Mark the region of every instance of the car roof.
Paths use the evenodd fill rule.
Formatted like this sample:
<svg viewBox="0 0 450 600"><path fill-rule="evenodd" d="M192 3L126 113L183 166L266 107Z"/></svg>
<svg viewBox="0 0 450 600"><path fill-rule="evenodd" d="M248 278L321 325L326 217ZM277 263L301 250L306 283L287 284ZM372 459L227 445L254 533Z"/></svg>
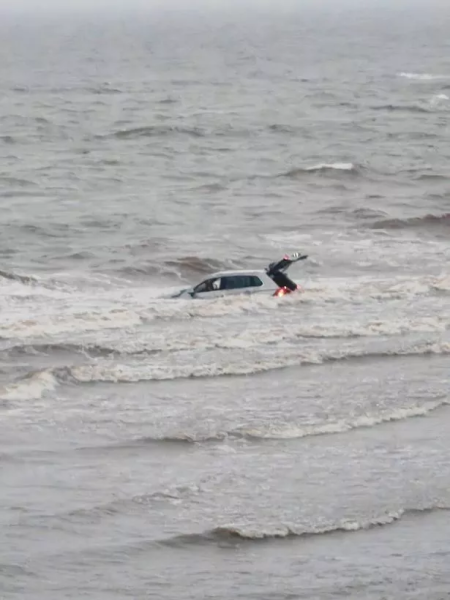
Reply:
<svg viewBox="0 0 450 600"><path fill-rule="evenodd" d="M224 271L218 272L211 274L204 279L208 279L222 277L226 277L240 275L255 275L260 277L265 275L265 271L261 270L237 270L231 271Z"/></svg>

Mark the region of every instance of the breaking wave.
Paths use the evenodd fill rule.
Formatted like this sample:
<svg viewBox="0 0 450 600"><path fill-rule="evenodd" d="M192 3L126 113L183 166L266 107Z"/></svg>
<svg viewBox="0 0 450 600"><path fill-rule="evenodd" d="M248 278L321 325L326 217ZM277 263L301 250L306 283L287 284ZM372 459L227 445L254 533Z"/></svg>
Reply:
<svg viewBox="0 0 450 600"><path fill-rule="evenodd" d="M173 333L140 340L133 337L121 338L100 344L93 342L50 342L26 341L5 346L0 351L0 357L11 359L29 356L48 356L77 355L92 359L103 358L151 357L163 353L174 353L187 350L245 350L256 349L256 350L282 342L297 344L300 340L343 339L349 340L363 338L390 337L412 333L438 333L446 331L450 324L450 318L442 316L392 321L374 320L359 324L307 323L292 327L276 327L271 330L248 329L229 337L221 336L219 340L213 333L183 338ZM449 290L443 283L441 287L436 283L434 289L440 293Z"/></svg>
<svg viewBox="0 0 450 600"><path fill-rule="evenodd" d="M445 355L450 353L450 343L442 342L424 342L408 348L369 352L363 349L346 348L341 351L333 352L308 351L302 354L297 348L292 348L281 356L270 359L253 359L244 365L239 357L234 364L230 362L226 364L183 365L178 367L166 366L149 367L147 371L143 372L140 367L115 366L104 369L100 366L76 367L73 376L81 382L89 382L92 374L97 381L129 382L138 381L142 375L144 381L164 379L192 378L249 375L296 366L324 364L330 362L371 360L406 356L429 355Z"/></svg>
<svg viewBox="0 0 450 600"><path fill-rule="evenodd" d="M305 438L339 434L358 429L366 429L389 423L415 418L425 417L432 412L450 404L450 396L423 405L396 409L392 411L379 414L355 416L351 419L342 419L335 421L324 422L306 426L284 425L253 428L243 427L228 431L179 433L150 437L139 438L126 444L126 447L158 444L175 445L212 443L236 440L245 440L253 442L262 442L272 440L296 440Z"/></svg>
<svg viewBox="0 0 450 600"><path fill-rule="evenodd" d="M21 353L20 346L36 347L36 352L57 351L58 347L44 346L52 335L71 334L132 328L154 321L184 321L228 318L232 316L266 314L282 309L288 316L291 311L312 303L331 303L347 301L351 303L378 300L386 301L445 293L450 292L450 281L448 277L410 277L389 282L385 280L372 280L361 282L318 280L312 282L295 298L276 299L266 295L250 296L245 295L197 301L180 299L170 299L161 295L151 296L152 289L138 288L131 304L122 289L112 300L111 306L99 308L93 295L81 295L80 312L67 312L58 310L61 301L69 300L76 307L78 300L78 291L54 289L47 291L44 298L38 297L37 311L30 310L22 314L13 311L10 316L3 312L0 328L0 336L5 340L23 341L16 347L16 352ZM445 313L434 316L395 320L386 319L344 323L325 321L312 323L307 320L296 326L271 327L254 330L245 329L236 334L205 339L201 330L194 340L190 337L173 339L173 335L155 338L153 344L144 343L134 336L123 336L123 346L114 344L110 347L108 343L104 349L88 343L65 347L61 341L61 351L83 352L91 349L94 355L145 353L152 354L156 351L199 347L208 348L254 347L258 345L275 343L281 340L297 341L301 338L347 338L386 335L391 336L399 333L444 331L448 326ZM50 313L42 311L42 302L48 296L57 302ZM11 301L5 297L7 306ZM19 289L21 303L23 295Z"/></svg>
<svg viewBox="0 0 450 600"><path fill-rule="evenodd" d="M175 547L182 547L194 545L200 545L247 542L266 542L299 538L307 538L316 536L333 535L341 533L350 533L369 530L394 524L403 518L410 517L417 517L443 511L448 511L450 508L443 506L433 506L421 508L401 509L389 512L373 519L364 521L352 520L342 520L336 523L310 529L293 525L283 525L275 527L257 527L234 525L224 525L199 533L177 535L158 542L165 545Z"/></svg>
<svg viewBox="0 0 450 600"><path fill-rule="evenodd" d="M267 360L257 359L244 363L240 360L223 364L192 364L176 366L153 366L141 365L137 367L126 365L113 365L109 366L95 365L78 366L70 368L71 376L75 382L87 384L99 382L108 383L132 383L163 380L255 375L261 373L298 366L323 364L329 362L334 362L354 360L368 360L376 358L389 358L401 356L444 354L450 354L450 343L428 343L407 349L368 353L363 350L345 351L335 353L323 354L310 352L303 355L299 352Z"/></svg>
<svg viewBox="0 0 450 600"><path fill-rule="evenodd" d="M25 378L4 387L0 392L0 399L9 400L40 398L45 392L54 388L57 382L76 384L119 383L124 384L165 380L254 375L270 371L302 366L325 364L329 362L368 360L406 356L450 354L450 343L426 342L409 348L372 352L356 349L349 349L331 353L309 352L302 354L297 350L291 350L289 354L265 360L255 358L245 363L237 358L234 362L202 364L173 365L155 365L144 363L138 365L104 364L88 364L76 366L58 367L30 373Z"/></svg>
<svg viewBox="0 0 450 600"><path fill-rule="evenodd" d="M351 420L342 419L337 421L313 425L306 427L300 427L291 426L263 429L254 429L242 430L238 433L239 437L243 437L252 440L300 439L306 437L328 435L344 433L356 429L364 429L387 423L409 419L423 417L436 410L449 404L450 400L446 398L437 401L428 403L424 405L398 409L391 412L377 415L362 415Z"/></svg>

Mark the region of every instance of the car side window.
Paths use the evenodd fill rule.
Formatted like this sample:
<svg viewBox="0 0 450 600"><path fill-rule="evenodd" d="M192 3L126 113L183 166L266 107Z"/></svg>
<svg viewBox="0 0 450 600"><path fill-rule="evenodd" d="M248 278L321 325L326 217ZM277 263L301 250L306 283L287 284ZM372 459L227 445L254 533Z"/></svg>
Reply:
<svg viewBox="0 0 450 600"><path fill-rule="evenodd" d="M222 277L221 289L225 290L236 289L251 287L258 287L263 285L259 277L255 276L239 275L234 275L236 276Z"/></svg>
<svg viewBox="0 0 450 600"><path fill-rule="evenodd" d="M212 291L219 290L220 288L220 282L221 284L220 278L213 278L205 281L201 283L193 289L194 293L199 293Z"/></svg>
<svg viewBox="0 0 450 600"><path fill-rule="evenodd" d="M250 276L250 283L249 287L259 287L263 285L263 283L259 277L255 276Z"/></svg>

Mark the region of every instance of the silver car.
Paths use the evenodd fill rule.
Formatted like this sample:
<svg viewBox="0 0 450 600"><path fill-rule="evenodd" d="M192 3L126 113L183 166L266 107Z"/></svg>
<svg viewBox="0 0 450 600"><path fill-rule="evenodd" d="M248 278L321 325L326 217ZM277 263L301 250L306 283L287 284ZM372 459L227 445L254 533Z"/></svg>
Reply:
<svg viewBox="0 0 450 600"><path fill-rule="evenodd" d="M287 276L286 272L293 263L308 257L299 253L295 253L291 255L285 255L281 260L271 263L265 270L244 270L216 272L210 275L196 286L184 289L172 296L174 298L186 297L197 298L211 298L239 294L269 293L274 296L282 296L297 290L300 287Z"/></svg>

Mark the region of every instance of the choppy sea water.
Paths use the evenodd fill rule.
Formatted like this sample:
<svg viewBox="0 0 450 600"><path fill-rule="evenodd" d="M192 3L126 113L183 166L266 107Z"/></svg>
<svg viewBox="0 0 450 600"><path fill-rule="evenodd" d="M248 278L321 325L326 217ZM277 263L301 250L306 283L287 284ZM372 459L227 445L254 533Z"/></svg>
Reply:
<svg viewBox="0 0 450 600"><path fill-rule="evenodd" d="M0 583L1 599L250 598L284 600L297 598L444 599L450 595L450 454L448 436L450 421L450 241L449 113L450 109L449 10L428 10L166 13L104 18L5 19L1 24L0 107ZM285 252L306 251L310 259L291 272L304 291L288 298L238 297L200 301L167 299L170 292L219 268L262 267Z"/></svg>

